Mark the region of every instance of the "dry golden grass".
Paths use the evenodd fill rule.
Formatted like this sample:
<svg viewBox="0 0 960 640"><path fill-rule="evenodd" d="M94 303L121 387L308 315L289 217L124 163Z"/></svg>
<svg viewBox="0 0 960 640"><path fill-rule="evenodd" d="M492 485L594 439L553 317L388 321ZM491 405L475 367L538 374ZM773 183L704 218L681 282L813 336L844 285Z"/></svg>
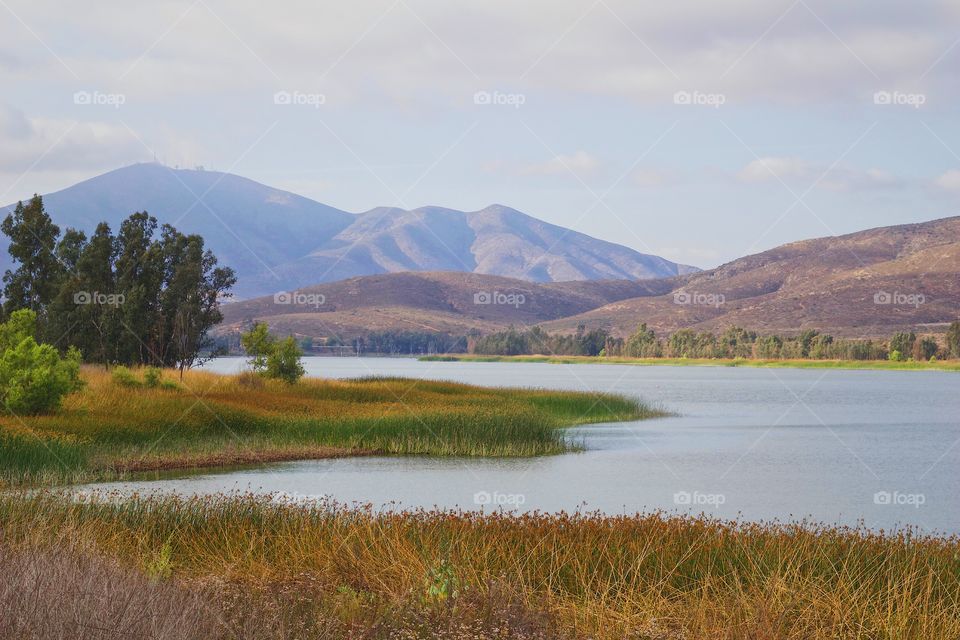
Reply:
<svg viewBox="0 0 960 640"><path fill-rule="evenodd" d="M592 515L487 515L443 512L377 513L325 505L304 508L250 496L185 499L162 498L78 503L43 493L0 498L0 531L10 548L80 546L130 567L185 587L213 588L219 599L237 589L305 628L322 624L341 631L379 621L379 632L362 637L468 637L439 635L438 629L456 623L475 626L493 606L506 631L500 635L473 634L477 637L529 637L737 639L754 638L923 640L960 637L960 541L800 526L736 525L714 521L658 515L611 517ZM393 636L412 612L423 621L442 621L422 633ZM276 593L300 594L295 603L275 600Z"/></svg>

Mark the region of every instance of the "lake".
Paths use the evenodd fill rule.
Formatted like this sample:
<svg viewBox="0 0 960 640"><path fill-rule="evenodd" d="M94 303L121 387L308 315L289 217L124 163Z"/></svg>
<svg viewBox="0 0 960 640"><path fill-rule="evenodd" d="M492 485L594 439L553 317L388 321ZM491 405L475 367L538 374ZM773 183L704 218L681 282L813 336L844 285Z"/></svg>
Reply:
<svg viewBox="0 0 960 640"><path fill-rule="evenodd" d="M411 358L305 358L308 375L344 378L379 375L456 381L480 385L604 391L633 395L677 414L672 417L637 422L594 425L570 429L568 435L585 448L582 452L532 459L444 459L417 457L374 457L282 463L255 468L165 476L161 479L90 485L84 488L148 492L156 490L189 494L235 491L281 492L282 499L307 500L323 497L384 507L598 511L614 514L662 510L679 513L705 513L727 519L792 521L802 519L888 530L906 525L927 533L960 533L960 374L940 371L871 371L516 363L421 362ZM241 358L222 358L206 365L213 372L235 372L244 365Z"/></svg>

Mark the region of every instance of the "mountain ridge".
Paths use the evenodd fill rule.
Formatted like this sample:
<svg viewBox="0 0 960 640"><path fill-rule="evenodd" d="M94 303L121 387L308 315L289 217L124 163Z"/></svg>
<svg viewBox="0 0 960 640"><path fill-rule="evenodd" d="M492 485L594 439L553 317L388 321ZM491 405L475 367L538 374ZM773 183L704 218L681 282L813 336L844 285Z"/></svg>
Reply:
<svg viewBox="0 0 960 640"><path fill-rule="evenodd" d="M275 331L316 337L326 335L350 338L374 330L413 330L460 335L539 325L553 333L573 333L581 327L605 329L615 336L627 337L642 321L662 336L682 328L718 332L733 324L766 333L793 335L812 328L843 337L886 338L900 329L935 334L960 317L960 216L919 223L874 228L849 234L797 241L732 261L708 271L644 281L608 280L538 283L480 274L416 273L370 276L303 288L300 293L325 295L324 306L276 304L268 297L225 306L224 330L235 330L254 320L266 320ZM511 294L524 295L522 305L474 303L471 296L500 292L507 303Z"/></svg>
<svg viewBox="0 0 960 640"><path fill-rule="evenodd" d="M492 205L471 213L434 205L408 210L380 206L356 215L231 173L170 168L154 163L140 163L117 169L43 196L49 214L61 228L74 227L90 233L101 219L115 227L133 212L146 210L161 223L171 223L183 232L201 234L222 263L235 269L239 277L235 293L243 298L356 276L403 271L460 271L502 275L540 282L551 281L666 277L696 269L548 223L503 205ZM10 267L5 250L0 268ZM12 204L1 210L5 216Z"/></svg>

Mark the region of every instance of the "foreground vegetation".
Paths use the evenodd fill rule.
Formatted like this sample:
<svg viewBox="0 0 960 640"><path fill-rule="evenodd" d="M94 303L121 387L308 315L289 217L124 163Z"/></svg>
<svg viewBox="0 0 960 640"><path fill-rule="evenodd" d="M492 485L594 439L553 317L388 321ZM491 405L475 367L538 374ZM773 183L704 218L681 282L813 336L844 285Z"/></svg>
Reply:
<svg viewBox="0 0 960 640"><path fill-rule="evenodd" d="M65 397L57 414L0 416L0 478L8 483L81 481L152 469L218 465L367 453L484 456L529 456L562 452L571 447L557 428L572 424L640 419L660 414L626 397L590 393L482 388L459 384L390 378L375 378L347 381L305 379L294 385L253 375L227 376L195 371L186 372L182 380L169 370L159 380L157 370L148 370L150 385L122 369L119 375L86 368L82 373L83 389Z"/></svg>
<svg viewBox="0 0 960 640"><path fill-rule="evenodd" d="M524 362L562 364L622 364L644 366L714 366L737 367L782 368L907 370L933 370L960 371L960 360L932 361L849 360L769 359L727 358L672 358L668 357L650 358L609 357L605 356L565 356L531 355L497 356L465 354L443 354L418 358L424 361L505 362Z"/></svg>
<svg viewBox="0 0 960 640"><path fill-rule="evenodd" d="M960 541L830 528L727 523L669 516L518 515L441 512L385 513L323 505L292 505L265 497L143 498L76 502L51 493L0 496L0 556L5 579L0 595L5 637L39 637L43 625L89 633L89 628L125 629L124 637L193 638L432 638L703 638L908 639L953 638L960 636Z"/></svg>

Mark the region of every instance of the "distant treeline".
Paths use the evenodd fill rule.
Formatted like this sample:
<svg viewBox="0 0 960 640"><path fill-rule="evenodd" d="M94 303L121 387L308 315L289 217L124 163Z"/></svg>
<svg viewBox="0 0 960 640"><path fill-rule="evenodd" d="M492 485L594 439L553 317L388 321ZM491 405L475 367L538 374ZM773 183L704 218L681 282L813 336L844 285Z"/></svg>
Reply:
<svg viewBox="0 0 960 640"><path fill-rule="evenodd" d="M343 355L348 353L355 354L425 355L443 353L467 353L467 337L432 332L402 331L386 331L373 331L363 336L350 339L344 339L336 336L320 338L299 335L295 337L304 353L309 354L324 354ZM239 332L218 335L213 343L225 352L240 353ZM253 325L251 320L245 325Z"/></svg>
<svg viewBox="0 0 960 640"><path fill-rule="evenodd" d="M411 354L462 353L466 352L467 338L432 332L400 331L375 331L347 342L356 352L365 353L394 354L392 355ZM344 343L334 340L325 343L330 346Z"/></svg>
<svg viewBox="0 0 960 640"><path fill-rule="evenodd" d="M551 335L538 326L525 330L510 329L481 337L473 343L472 353L487 355L573 355L648 358L722 358L856 360L922 360L960 358L960 321L951 324L942 344L932 337L918 337L914 332L898 332L886 341L837 338L815 330L807 330L795 336L764 335L739 327L731 327L719 334L681 329L661 339L644 323L628 338L614 338L601 328L588 331L581 325L575 334Z"/></svg>
<svg viewBox="0 0 960 640"><path fill-rule="evenodd" d="M491 355L518 355L541 354L564 355L582 355L595 356L600 354L611 339L608 333L602 329L587 331L581 325L575 335L551 335L538 326L523 331L512 328L478 338L473 342L471 352L476 354Z"/></svg>

